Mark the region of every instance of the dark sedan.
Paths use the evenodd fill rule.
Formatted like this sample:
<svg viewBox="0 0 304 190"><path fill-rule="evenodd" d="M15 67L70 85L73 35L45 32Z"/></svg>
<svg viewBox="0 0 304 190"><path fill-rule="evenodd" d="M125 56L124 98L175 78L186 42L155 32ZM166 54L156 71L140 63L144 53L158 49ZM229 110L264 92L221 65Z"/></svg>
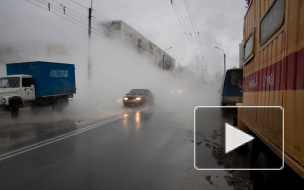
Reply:
<svg viewBox="0 0 304 190"><path fill-rule="evenodd" d="M148 104L152 104L154 99L153 95L150 90L146 89L132 89L129 93L124 96L123 101L124 106L135 106Z"/></svg>

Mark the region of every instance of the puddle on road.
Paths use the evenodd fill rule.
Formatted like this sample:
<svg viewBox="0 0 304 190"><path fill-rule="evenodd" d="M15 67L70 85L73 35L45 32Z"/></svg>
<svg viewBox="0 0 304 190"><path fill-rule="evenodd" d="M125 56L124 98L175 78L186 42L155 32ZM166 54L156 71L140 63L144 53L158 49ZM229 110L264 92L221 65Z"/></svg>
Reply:
<svg viewBox="0 0 304 190"><path fill-rule="evenodd" d="M0 146L5 146L17 144L32 140L37 138L37 134L35 129L30 126L23 126L22 129L14 130L15 129L5 130L0 130Z"/></svg>
<svg viewBox="0 0 304 190"><path fill-rule="evenodd" d="M56 133L60 133L65 131L72 130L76 126L74 121L66 118L58 113L44 114L41 113L35 114L24 112L22 114L18 119L13 119L10 117L10 113L1 112L0 135L0 147L6 147L29 142L35 142L40 140L41 136L47 137L45 136L51 136ZM32 111L27 109L23 111Z"/></svg>
<svg viewBox="0 0 304 190"><path fill-rule="evenodd" d="M218 110L214 109L212 110L208 109L208 114L205 109L199 114L201 114L199 118L197 118L196 125L201 125L198 127L196 126L195 143L196 155L196 165L199 169L203 169L246 168L250 168L250 163L249 156L240 154L235 150L225 154L225 123L232 124L233 120L233 115L222 115L219 109ZM232 187L236 190L252 190L252 184L249 178L249 170L228 170L224 172L227 174L223 176L227 183L227 185ZM210 175L206 175L206 180L211 184L216 186L215 180L218 176Z"/></svg>

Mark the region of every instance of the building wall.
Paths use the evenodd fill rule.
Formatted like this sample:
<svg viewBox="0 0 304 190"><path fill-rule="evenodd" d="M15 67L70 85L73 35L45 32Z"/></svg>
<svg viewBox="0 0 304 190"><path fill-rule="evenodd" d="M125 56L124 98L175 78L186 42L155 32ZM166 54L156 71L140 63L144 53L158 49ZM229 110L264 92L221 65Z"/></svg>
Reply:
<svg viewBox="0 0 304 190"><path fill-rule="evenodd" d="M164 68L168 70L173 69L175 66L175 59L174 59L169 55L153 43L130 26L124 22L120 20L116 20L118 21L112 21L110 24L110 31L119 38L121 42L126 44L132 47L137 51L142 54L148 57L154 62L157 67L163 68L163 55L165 55L164 60Z"/></svg>

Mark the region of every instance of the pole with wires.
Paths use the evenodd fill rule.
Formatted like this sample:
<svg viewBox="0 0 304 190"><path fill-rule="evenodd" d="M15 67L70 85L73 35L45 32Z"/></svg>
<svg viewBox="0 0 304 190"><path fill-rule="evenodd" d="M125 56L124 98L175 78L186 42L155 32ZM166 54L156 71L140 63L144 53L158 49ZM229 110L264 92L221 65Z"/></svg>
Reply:
<svg viewBox="0 0 304 190"><path fill-rule="evenodd" d="M167 48L167 49L163 51L163 70L165 70L165 51L166 51L172 48L173 47L171 47Z"/></svg>
<svg viewBox="0 0 304 190"><path fill-rule="evenodd" d="M92 11L92 6L93 0L91 0L91 7L89 9L88 24L88 52L89 50L88 55L88 77L90 80L91 76L91 30L92 26L91 28Z"/></svg>
<svg viewBox="0 0 304 190"><path fill-rule="evenodd" d="M88 26L89 24L88 29L88 35L90 40L91 36L91 24L92 12L92 8L89 8L89 15L88 20L89 18L88 23L89 21Z"/></svg>

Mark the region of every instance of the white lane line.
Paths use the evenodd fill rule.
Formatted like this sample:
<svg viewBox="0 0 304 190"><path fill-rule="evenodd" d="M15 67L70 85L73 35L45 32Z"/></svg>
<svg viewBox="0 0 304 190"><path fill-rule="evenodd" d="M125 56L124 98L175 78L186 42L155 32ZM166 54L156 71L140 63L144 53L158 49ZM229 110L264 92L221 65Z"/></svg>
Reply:
<svg viewBox="0 0 304 190"><path fill-rule="evenodd" d="M42 147L53 143L70 137L84 132L107 124L121 119L125 117L123 116L119 116L114 118L113 118L99 123L88 126L84 128L61 135L44 141L18 149L4 154L0 155L0 161L13 157L26 152Z"/></svg>

